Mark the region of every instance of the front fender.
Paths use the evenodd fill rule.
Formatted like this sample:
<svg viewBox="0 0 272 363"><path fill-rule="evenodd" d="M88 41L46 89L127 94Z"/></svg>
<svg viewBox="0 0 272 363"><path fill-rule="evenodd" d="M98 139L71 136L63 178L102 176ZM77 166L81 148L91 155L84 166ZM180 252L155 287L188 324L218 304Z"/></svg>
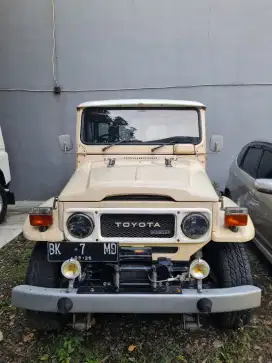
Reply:
<svg viewBox="0 0 272 363"><path fill-rule="evenodd" d="M250 217L248 217L248 222L247 226L242 227L238 227L238 232L232 232L229 228L225 228L224 225L225 211L220 209L220 205L216 205L217 210L214 210L215 216L216 214L215 222L212 234L212 240L215 242L246 242L250 241L254 238L255 234L255 230L254 226ZM230 199L226 197L223 197L223 203L224 207L238 207L238 205Z"/></svg>
<svg viewBox="0 0 272 363"><path fill-rule="evenodd" d="M10 172L9 161L8 155L5 151L1 151L0 154L0 169L2 172L5 180L5 184L4 186L8 184L11 180L11 176Z"/></svg>
<svg viewBox="0 0 272 363"><path fill-rule="evenodd" d="M59 226L58 209L54 209L53 212L53 224L44 232L40 232L38 228L36 227L31 226L29 221L29 217L27 217L23 227L23 234L26 239L34 241L56 242L63 241L64 239L64 234L59 228ZM40 206L47 207L53 207L54 198L50 198L50 199L40 205Z"/></svg>

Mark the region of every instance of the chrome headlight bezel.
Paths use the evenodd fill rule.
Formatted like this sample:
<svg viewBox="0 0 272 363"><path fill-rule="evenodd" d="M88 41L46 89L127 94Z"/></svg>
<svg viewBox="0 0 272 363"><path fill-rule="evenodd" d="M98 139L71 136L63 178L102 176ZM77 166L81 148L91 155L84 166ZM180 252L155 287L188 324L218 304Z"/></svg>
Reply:
<svg viewBox="0 0 272 363"><path fill-rule="evenodd" d="M207 234L210 228L210 222L206 215L200 212L191 212L185 216L181 222L181 227L180 225L183 234L188 238L193 239L191 240L196 240L201 238ZM197 233L191 233L188 230L189 227L192 231L193 226L188 226L185 225L191 222L192 225L192 219L194 218L198 218L204 225L199 227L198 225L198 228L202 229L201 233L195 234Z"/></svg>
<svg viewBox="0 0 272 363"><path fill-rule="evenodd" d="M78 239L85 239L91 235L93 233L95 226L93 219L87 214L82 212L75 212L69 216L66 222L66 226L67 230L72 237ZM89 225L84 226L89 230L84 235L76 234L71 227L73 226L72 224L72 220L76 218L84 218L85 220ZM75 220L74 225L74 227L77 222ZM81 222L82 224L82 219Z"/></svg>

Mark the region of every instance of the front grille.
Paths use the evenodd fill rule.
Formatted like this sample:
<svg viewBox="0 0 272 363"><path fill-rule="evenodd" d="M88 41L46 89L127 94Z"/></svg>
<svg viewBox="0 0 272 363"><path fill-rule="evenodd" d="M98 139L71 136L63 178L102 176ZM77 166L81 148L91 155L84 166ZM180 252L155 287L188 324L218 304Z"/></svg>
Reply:
<svg viewBox="0 0 272 363"><path fill-rule="evenodd" d="M174 236L175 230L175 216L171 214L106 214L102 214L100 222L101 222L101 233L102 237L131 238L170 238Z"/></svg>
<svg viewBox="0 0 272 363"><path fill-rule="evenodd" d="M163 247L157 246L159 247L152 247L152 253L158 253L173 254L177 252L178 252L178 247Z"/></svg>

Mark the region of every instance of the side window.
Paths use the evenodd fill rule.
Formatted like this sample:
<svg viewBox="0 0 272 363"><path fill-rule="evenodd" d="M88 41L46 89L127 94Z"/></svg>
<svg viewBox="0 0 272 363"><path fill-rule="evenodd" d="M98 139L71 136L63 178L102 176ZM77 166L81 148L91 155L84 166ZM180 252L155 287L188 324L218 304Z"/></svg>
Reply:
<svg viewBox="0 0 272 363"><path fill-rule="evenodd" d="M243 160L243 158L245 154L249 147L248 145L247 145L243 147L239 154L237 158L237 163L239 167L241 167L241 163Z"/></svg>
<svg viewBox="0 0 272 363"><path fill-rule="evenodd" d="M264 151L259 167L258 174L258 178L271 179L272 179L272 152L268 151Z"/></svg>
<svg viewBox="0 0 272 363"><path fill-rule="evenodd" d="M262 149L254 147L250 147L247 152L243 161L241 167L243 170L254 178L256 178L257 173L260 161L261 156L263 151L262 150Z"/></svg>

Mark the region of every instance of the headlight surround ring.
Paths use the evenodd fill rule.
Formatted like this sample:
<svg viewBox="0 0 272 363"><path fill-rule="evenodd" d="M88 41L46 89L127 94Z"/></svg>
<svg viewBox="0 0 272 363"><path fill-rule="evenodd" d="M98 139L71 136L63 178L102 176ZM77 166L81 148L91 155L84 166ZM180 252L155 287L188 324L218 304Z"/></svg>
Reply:
<svg viewBox="0 0 272 363"><path fill-rule="evenodd" d="M181 223L181 229L184 235L189 238L192 239L198 239L204 236L209 230L210 224L209 220L203 213L197 212L193 212L188 214L187 214L183 219Z"/></svg>
<svg viewBox="0 0 272 363"><path fill-rule="evenodd" d="M84 213L80 212L77 212L70 215L66 223L67 229L71 236L75 238L82 239L86 238L92 234L94 230L94 222L92 218L88 215Z"/></svg>

